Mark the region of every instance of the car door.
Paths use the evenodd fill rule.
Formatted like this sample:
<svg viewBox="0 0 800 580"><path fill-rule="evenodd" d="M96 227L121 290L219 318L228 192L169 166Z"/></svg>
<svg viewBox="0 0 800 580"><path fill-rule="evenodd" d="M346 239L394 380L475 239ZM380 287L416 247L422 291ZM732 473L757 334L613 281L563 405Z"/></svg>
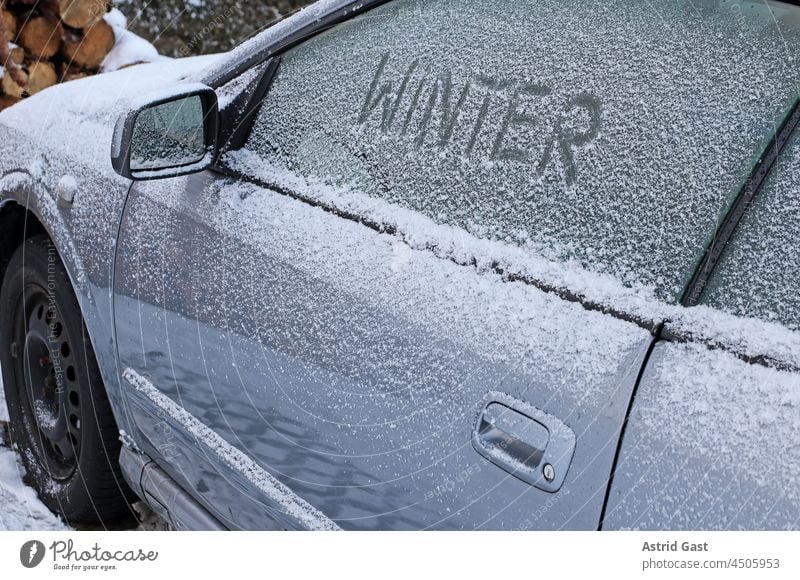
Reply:
<svg viewBox="0 0 800 580"><path fill-rule="evenodd" d="M660 342L653 351L636 396L624 439L603 527L608 528L670 529L797 529L800 525L800 494L797 483L800 472L800 290L800 224L800 138L795 134L734 234L701 299L702 306L688 310L670 326L676 336L694 335L700 343Z"/></svg>
<svg viewBox="0 0 800 580"><path fill-rule="evenodd" d="M639 371L660 321L658 311L625 313L626 306L679 296L748 164L789 97L785 71L764 70L782 84L777 99L738 109L721 106L726 88L709 84L691 102L705 106L705 123L690 123L685 96L664 97L663 88L675 75L675 54L683 54L689 78L715 76L724 51L703 41L680 53L684 35L663 36L661 18L644 3L615 4L599 16L619 48L600 67L589 48L575 56L575 42L605 47L604 38L574 36L598 16L576 1L545 8L534 2L469 3L396 0L323 32L274 58L264 70L274 75L244 145L223 155L218 172L137 184L131 189L120 231L115 279L115 308L120 366L142 448L228 526L369 529L595 529L599 522L620 432ZM682 150L681 140L732 140L731 149L711 148L707 154L721 171L709 176L705 163ZM730 14L710 10L706 23L735 42ZM652 85L634 98L620 83L634 73L648 73ZM772 42L771 32L757 24L753 41ZM744 90L753 80L749 73L727 81ZM667 144L662 135L679 121L681 135ZM748 53L735 56L759 71L765 66ZM650 58L624 59L635 48ZM577 64L568 74L561 65L569 57ZM670 18L696 18L675 8Z"/></svg>

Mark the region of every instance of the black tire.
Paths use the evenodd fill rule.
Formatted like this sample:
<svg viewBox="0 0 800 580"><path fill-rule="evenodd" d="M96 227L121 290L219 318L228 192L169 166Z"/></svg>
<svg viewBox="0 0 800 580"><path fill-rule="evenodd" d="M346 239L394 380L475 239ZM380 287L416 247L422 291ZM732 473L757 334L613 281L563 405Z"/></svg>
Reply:
<svg viewBox="0 0 800 580"><path fill-rule="evenodd" d="M27 240L18 248L9 263L0 293L0 358L13 442L17 445L32 485L46 505L69 523L96 524L115 520L131 512L126 499L131 493L121 475L118 463L121 446L117 428L79 307L66 271L53 245L46 236L38 236Z"/></svg>

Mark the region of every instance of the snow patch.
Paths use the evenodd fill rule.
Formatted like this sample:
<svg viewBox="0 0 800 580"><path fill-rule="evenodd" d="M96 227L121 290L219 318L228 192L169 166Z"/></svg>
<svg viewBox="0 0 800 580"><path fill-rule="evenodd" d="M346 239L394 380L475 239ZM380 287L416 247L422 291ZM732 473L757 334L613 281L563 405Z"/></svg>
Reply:
<svg viewBox="0 0 800 580"><path fill-rule="evenodd" d="M127 29L127 18L118 8L114 8L107 13L104 17L107 23L113 27L118 28Z"/></svg>
<svg viewBox="0 0 800 580"><path fill-rule="evenodd" d="M56 426L57 418L48 407L45 402L37 399L34 403L34 409L37 419L37 421L41 428L47 430L51 430Z"/></svg>
<svg viewBox="0 0 800 580"><path fill-rule="evenodd" d="M126 29L125 24L119 25L125 22L125 17L116 9L104 18L112 26L115 36L115 45L103 61L100 72L105 73L115 71L136 64L156 62L160 60L172 60L167 57L160 55L154 46L145 39Z"/></svg>
<svg viewBox="0 0 800 580"><path fill-rule="evenodd" d="M0 507L0 531L25 531L29 530L44 531L60 531L70 529L42 503L33 489L23 483L24 470L15 452L4 446L3 435L0 431ZM8 422L9 418L4 396L4 391L1 371L0 374L0 423Z"/></svg>
<svg viewBox="0 0 800 580"><path fill-rule="evenodd" d="M39 500L35 491L22 482L24 470L14 452L4 447L0 447L0 507L0 530L11 531L64 531L70 529Z"/></svg>

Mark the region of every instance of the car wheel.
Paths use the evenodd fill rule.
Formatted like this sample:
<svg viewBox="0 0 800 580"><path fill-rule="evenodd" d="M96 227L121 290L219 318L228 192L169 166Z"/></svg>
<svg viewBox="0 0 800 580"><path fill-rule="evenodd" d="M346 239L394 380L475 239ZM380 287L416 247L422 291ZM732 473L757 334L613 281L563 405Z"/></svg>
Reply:
<svg viewBox="0 0 800 580"><path fill-rule="evenodd" d="M66 271L52 243L44 235L24 241L10 260L0 293L0 358L13 442L18 448L31 483L47 506L71 523L96 523L116 519L129 511L126 498L130 493L121 476L118 461L121 446L116 425L77 301Z"/></svg>

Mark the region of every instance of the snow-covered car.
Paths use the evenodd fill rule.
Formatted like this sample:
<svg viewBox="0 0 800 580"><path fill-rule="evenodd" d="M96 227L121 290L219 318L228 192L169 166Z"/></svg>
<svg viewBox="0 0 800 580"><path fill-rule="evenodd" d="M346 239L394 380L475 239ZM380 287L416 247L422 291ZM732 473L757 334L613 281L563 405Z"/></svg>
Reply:
<svg viewBox="0 0 800 580"><path fill-rule="evenodd" d="M137 497L179 529L795 529L800 527L800 244L800 67L800 8L787 2L512 0L331 1L311 6L225 55L145 65L50 88L0 114L0 358L14 441L39 496L70 523L119 517Z"/></svg>

